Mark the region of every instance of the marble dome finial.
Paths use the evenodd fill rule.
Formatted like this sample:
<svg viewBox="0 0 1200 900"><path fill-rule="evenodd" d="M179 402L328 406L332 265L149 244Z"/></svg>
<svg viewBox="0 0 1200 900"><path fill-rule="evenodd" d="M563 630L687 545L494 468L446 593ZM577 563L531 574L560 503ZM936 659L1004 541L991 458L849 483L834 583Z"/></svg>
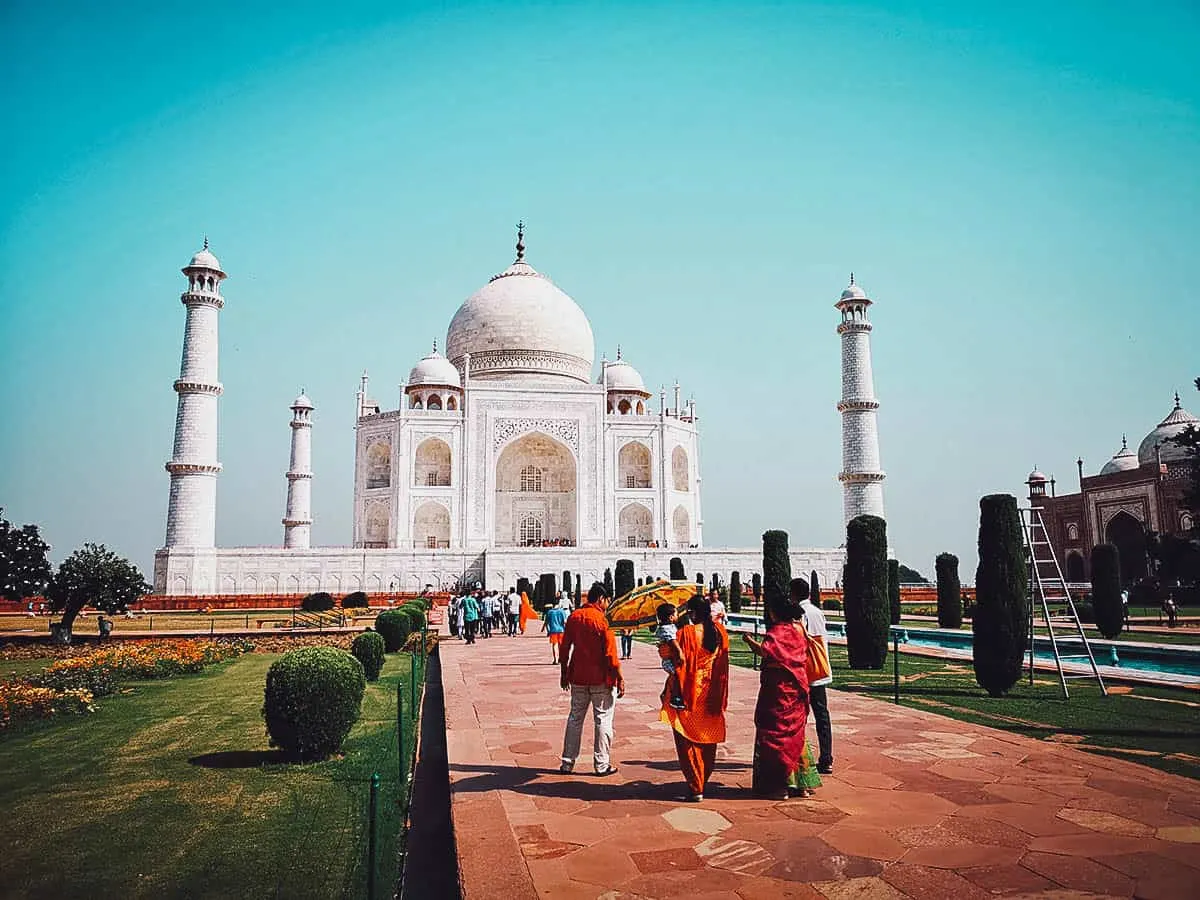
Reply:
<svg viewBox="0 0 1200 900"><path fill-rule="evenodd" d="M850 275L849 281L850 285L854 285L855 283L855 277L853 272L851 272Z"/></svg>
<svg viewBox="0 0 1200 900"><path fill-rule="evenodd" d="M523 242L524 231L523 220L518 221L518 231L516 247L517 253L516 261L520 262L524 260L525 246Z"/></svg>

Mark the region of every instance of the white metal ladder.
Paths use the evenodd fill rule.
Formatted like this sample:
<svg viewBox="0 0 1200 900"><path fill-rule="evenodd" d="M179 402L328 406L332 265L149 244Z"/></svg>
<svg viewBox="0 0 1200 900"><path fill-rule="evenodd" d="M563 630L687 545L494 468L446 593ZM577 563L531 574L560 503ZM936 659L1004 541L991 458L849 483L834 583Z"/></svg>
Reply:
<svg viewBox="0 0 1200 900"><path fill-rule="evenodd" d="M1052 545L1039 508L1021 508L1022 527L1029 570L1028 587L1029 617L1028 629L1029 681L1032 686L1034 678L1035 635L1035 612L1039 606L1043 616L1061 685L1064 699L1069 698L1067 681L1073 679L1095 679L1103 695L1108 696L1106 688ZM1083 653L1064 655L1060 653L1053 622L1056 617L1069 627L1073 624L1082 647ZM1091 671L1067 674L1063 666L1063 661L1086 661ZM1062 612L1056 615L1051 614L1051 605L1063 604Z"/></svg>

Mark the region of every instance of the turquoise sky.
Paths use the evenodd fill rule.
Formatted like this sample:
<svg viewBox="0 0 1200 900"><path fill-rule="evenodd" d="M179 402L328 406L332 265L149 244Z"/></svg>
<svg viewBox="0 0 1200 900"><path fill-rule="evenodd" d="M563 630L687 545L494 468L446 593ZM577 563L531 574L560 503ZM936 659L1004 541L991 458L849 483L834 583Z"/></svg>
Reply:
<svg viewBox="0 0 1200 900"><path fill-rule="evenodd" d="M851 270L875 301L874 356L890 539L903 560L931 576L934 553L956 551L972 581L980 494L1016 492L1035 463L1072 490L1078 454L1093 473L1118 449L1123 430L1134 444L1169 411L1174 390L1198 413L1200 310L1200 13L1192 2L458 4L290 3L264 13L234 2L9 3L0 6L0 105L5 160L0 167L0 501L10 519L39 522L59 559L84 540L103 541L147 568L163 537L183 312L181 268L207 233L229 276L221 322L220 545L281 543L291 400L303 385L316 404L314 542L345 545L351 538L354 390L364 367L385 406L464 298L512 260L515 221L526 220L528 255L589 313L600 354L620 345L653 389L678 377L701 414L705 542L754 547L765 528L786 528L795 546L841 543L838 313L832 307Z"/></svg>

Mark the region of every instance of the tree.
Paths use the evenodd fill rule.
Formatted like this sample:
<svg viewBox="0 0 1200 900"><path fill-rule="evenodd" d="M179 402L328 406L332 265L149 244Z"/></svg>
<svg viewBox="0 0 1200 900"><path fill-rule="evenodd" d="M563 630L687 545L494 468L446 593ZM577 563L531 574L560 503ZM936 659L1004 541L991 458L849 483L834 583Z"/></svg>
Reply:
<svg viewBox="0 0 1200 900"><path fill-rule="evenodd" d="M91 605L110 614L120 612L150 591L151 587L134 564L110 551L102 544L86 543L63 561L47 589L46 595L52 610L63 613L58 630L65 640L69 640L75 618L85 605Z"/></svg>
<svg viewBox="0 0 1200 900"><path fill-rule="evenodd" d="M42 540L37 525L27 524L18 528L12 525L3 515L3 508L0 508L0 598L16 602L44 594L52 578L52 571L47 555L51 547Z"/></svg>
<svg viewBox="0 0 1200 900"><path fill-rule="evenodd" d="M886 524L882 517L861 515L852 519L847 525L845 580L843 585L845 626L850 667L856 669L881 669L886 659L890 617L888 593L889 582L888 575Z"/></svg>
<svg viewBox="0 0 1200 900"><path fill-rule="evenodd" d="M1188 484L1181 499L1183 504L1193 514L1193 527L1190 535L1200 542L1200 428L1189 422L1180 434L1167 439L1186 451L1189 469ZM1200 377L1194 381L1196 386L1200 391Z"/></svg>
<svg viewBox="0 0 1200 900"><path fill-rule="evenodd" d="M1121 595L1121 584L1118 549L1107 542L1094 547L1091 552L1090 560L1091 564L1092 602L1096 626L1103 636L1108 639L1116 638L1121 632L1124 621L1124 606Z"/></svg>
<svg viewBox="0 0 1200 900"><path fill-rule="evenodd" d="M616 564L615 575L614 597L621 597L633 590L635 586L635 569L633 560L627 559L619 559Z"/></svg>
<svg viewBox="0 0 1200 900"><path fill-rule="evenodd" d="M810 600L813 605L820 609L820 585L817 572L813 570L810 575Z"/></svg>
<svg viewBox="0 0 1200 900"><path fill-rule="evenodd" d="M1020 677L1023 657L1027 647L1028 628L1027 565L1016 498L1005 493L981 497L978 548L979 562L976 577L976 601L972 612L973 660L977 682L994 698L1007 693Z"/></svg>
<svg viewBox="0 0 1200 900"><path fill-rule="evenodd" d="M603 581L606 593L610 598L613 597L613 590L614 586L612 570L606 567L604 574Z"/></svg>
<svg viewBox="0 0 1200 900"><path fill-rule="evenodd" d="M762 598L762 576L758 573L753 573L752 576L751 586L752 594L756 603Z"/></svg>
<svg viewBox="0 0 1200 900"><path fill-rule="evenodd" d="M572 593L573 581L571 574L568 570L563 570L561 585L564 595L568 596Z"/></svg>
<svg viewBox="0 0 1200 900"><path fill-rule="evenodd" d="M675 581L680 581L685 580L686 576L683 563L681 557L672 557L669 562L669 568L670 580Z"/></svg>
<svg viewBox="0 0 1200 900"><path fill-rule="evenodd" d="M958 572L959 559L952 553L940 553L935 560L935 569L937 581L937 605L938 623L940 628L955 629L961 628L963 615L960 578Z"/></svg>
<svg viewBox="0 0 1200 900"><path fill-rule="evenodd" d="M894 559L887 560L888 568L888 593L890 616L890 625L900 625L902 611L901 604L900 586L901 576L900 571L902 567L898 561Z"/></svg>
<svg viewBox="0 0 1200 900"><path fill-rule="evenodd" d="M304 611L313 612L325 612L333 609L335 604L334 597L327 592L319 591L306 595L301 602L301 607Z"/></svg>
<svg viewBox="0 0 1200 900"><path fill-rule="evenodd" d="M742 604L742 589L740 579L740 575L738 571L733 571L730 578L728 591L730 611L734 613L740 613Z"/></svg>
<svg viewBox="0 0 1200 900"><path fill-rule="evenodd" d="M765 622L765 607L775 603L784 601L789 597L791 574L790 560L788 552L788 533L781 530L768 530L762 535L763 547L763 578L764 618Z"/></svg>
<svg viewBox="0 0 1200 900"><path fill-rule="evenodd" d="M556 576L552 573L545 573L539 576L536 591L539 597L539 601L543 607L553 606L556 602L557 588Z"/></svg>
<svg viewBox="0 0 1200 900"><path fill-rule="evenodd" d="M718 573L714 572L711 579L711 590L717 591L720 587L720 581Z"/></svg>
<svg viewBox="0 0 1200 900"><path fill-rule="evenodd" d="M575 576L574 599L574 606L578 609L581 605L581 574L577 572Z"/></svg>
<svg viewBox="0 0 1200 900"><path fill-rule="evenodd" d="M695 579L697 584L701 586L702 590L705 581L703 573L698 572Z"/></svg>
<svg viewBox="0 0 1200 900"><path fill-rule="evenodd" d="M524 594L528 597L532 598L533 592L533 587L528 578L521 577L517 579L516 589L518 594Z"/></svg>
<svg viewBox="0 0 1200 900"><path fill-rule="evenodd" d="M918 571L900 563L899 566L899 583L904 584L928 584L928 580Z"/></svg>

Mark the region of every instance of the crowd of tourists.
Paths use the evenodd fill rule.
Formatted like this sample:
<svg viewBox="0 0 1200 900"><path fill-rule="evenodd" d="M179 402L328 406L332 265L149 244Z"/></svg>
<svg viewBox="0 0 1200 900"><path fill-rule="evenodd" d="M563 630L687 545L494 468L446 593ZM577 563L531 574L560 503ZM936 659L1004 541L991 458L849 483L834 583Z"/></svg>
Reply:
<svg viewBox="0 0 1200 900"><path fill-rule="evenodd" d="M767 601L768 628L762 640L742 635L749 649L761 659L761 681L755 713L756 735L753 762L753 791L758 796L775 799L810 795L833 766L832 738L826 688L832 681L826 646L827 630L823 612L809 601L809 585L803 578L791 581L789 597ZM660 719L671 726L678 761L688 789L687 799L700 802L715 765L717 746L725 740L729 677L729 643L724 606L713 591L708 597L693 596L682 615L669 603L659 607L655 639L667 678L661 698ZM562 607L545 627L557 652L561 688L571 694L559 772L571 774L579 757L583 728L590 709L594 723L593 767L597 776L608 776L618 771L611 758L615 701L624 695L625 685L619 662L630 655L623 633L620 657L606 615L609 597L599 581L590 588L586 604L567 617ZM815 758L805 734L810 708L815 719L819 750ZM562 627L562 636L555 642L553 629Z"/></svg>
<svg viewBox="0 0 1200 900"><path fill-rule="evenodd" d="M448 609L448 625L451 637L459 639L470 645L476 644L476 638L489 638L495 633L513 637L519 633L524 634L529 621L539 619L525 593L518 593L515 588L510 588L506 595L495 591L484 591L478 583L473 590L469 590L451 599Z"/></svg>

